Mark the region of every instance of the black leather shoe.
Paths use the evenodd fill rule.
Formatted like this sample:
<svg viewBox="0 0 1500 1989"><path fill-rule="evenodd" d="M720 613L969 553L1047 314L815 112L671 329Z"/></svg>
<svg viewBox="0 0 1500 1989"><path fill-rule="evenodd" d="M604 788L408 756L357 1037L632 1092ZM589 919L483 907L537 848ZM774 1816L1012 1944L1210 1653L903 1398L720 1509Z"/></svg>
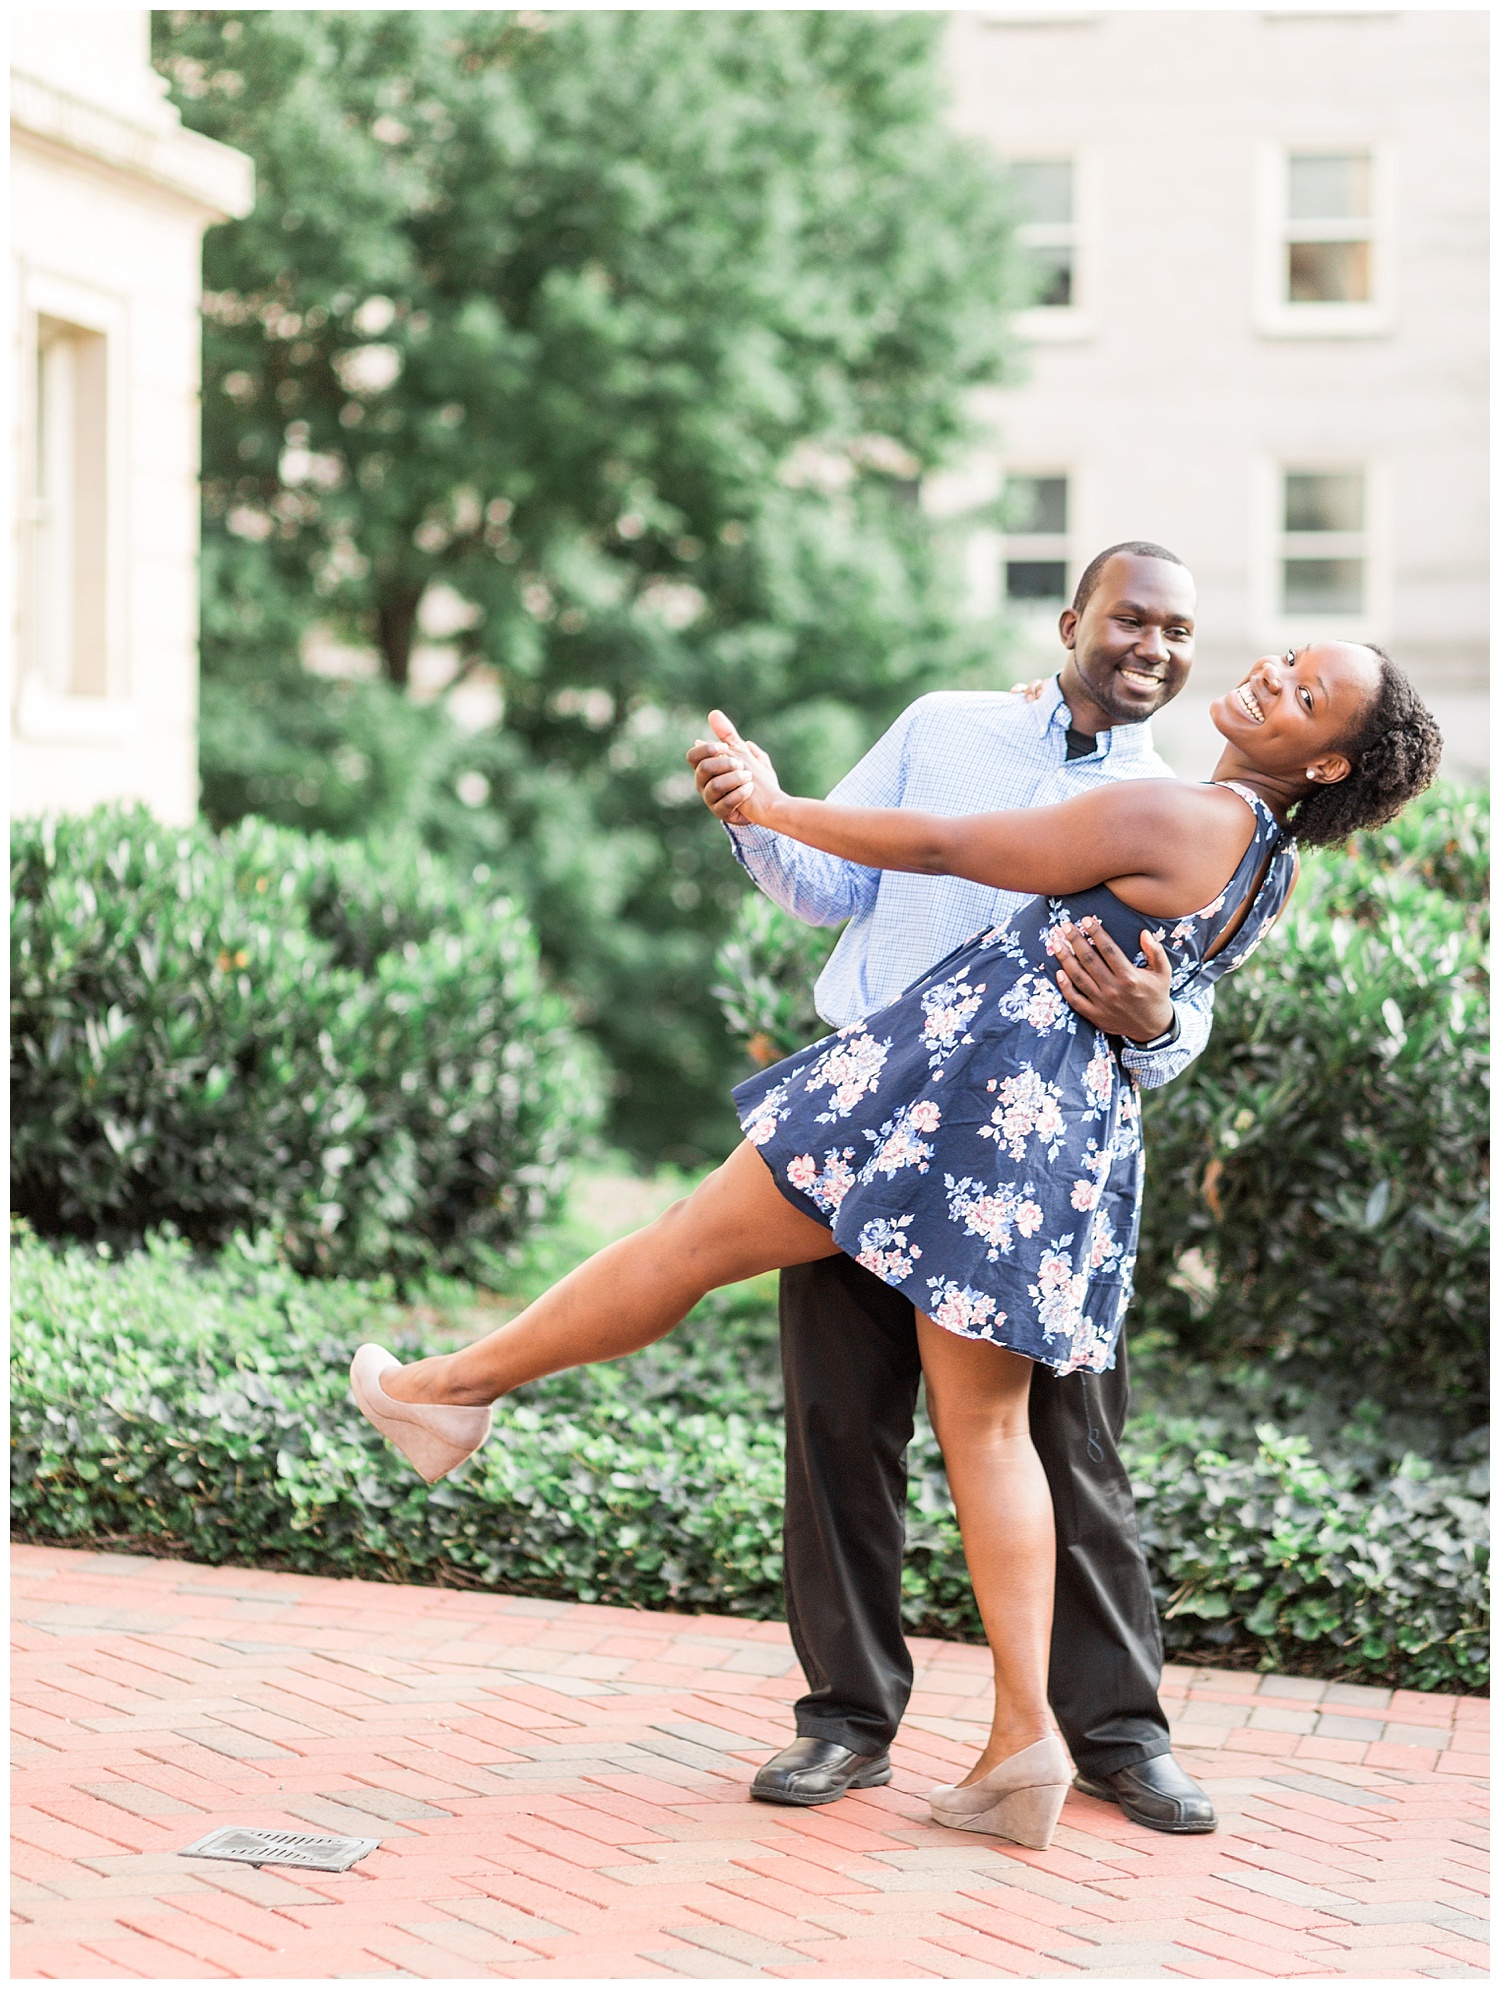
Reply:
<svg viewBox="0 0 1500 1989"><path fill-rule="evenodd" d="M892 1774L888 1751L874 1756L860 1755L836 1743L814 1737L799 1737L759 1769L752 1783L751 1794L757 1800L788 1806L811 1806L833 1802L851 1790L889 1784Z"/></svg>
<svg viewBox="0 0 1500 1989"><path fill-rule="evenodd" d="M1131 1820L1152 1829L1173 1834L1199 1834L1213 1831L1218 1824L1209 1795L1180 1768L1169 1752L1098 1778L1079 1773L1074 1778L1073 1788L1089 1796L1118 1803Z"/></svg>

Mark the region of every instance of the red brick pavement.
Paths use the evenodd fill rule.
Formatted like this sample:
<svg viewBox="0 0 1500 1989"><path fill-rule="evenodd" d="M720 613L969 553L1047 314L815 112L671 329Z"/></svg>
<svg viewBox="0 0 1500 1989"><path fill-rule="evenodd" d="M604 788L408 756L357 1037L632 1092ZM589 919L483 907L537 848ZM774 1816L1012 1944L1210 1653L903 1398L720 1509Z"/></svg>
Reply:
<svg viewBox="0 0 1500 1989"><path fill-rule="evenodd" d="M35 1978L973 1978L978 1977L1401 1978L1484 1976L1486 1701L1171 1667L1164 1684L1180 1759L1211 1788L1223 1821L1216 1835L1178 1840L1131 1826L1114 1807L1074 1795L1045 1855L931 1825L922 1792L963 1767L984 1727L989 1682L982 1649L916 1640L917 1690L897 1748L894 1785L803 1812L750 1802L753 1768L786 1740L800 1681L785 1627L25 1547L16 1550L15 1975ZM381 1849L337 1877L179 1858L179 1847L228 1823L378 1836Z"/></svg>

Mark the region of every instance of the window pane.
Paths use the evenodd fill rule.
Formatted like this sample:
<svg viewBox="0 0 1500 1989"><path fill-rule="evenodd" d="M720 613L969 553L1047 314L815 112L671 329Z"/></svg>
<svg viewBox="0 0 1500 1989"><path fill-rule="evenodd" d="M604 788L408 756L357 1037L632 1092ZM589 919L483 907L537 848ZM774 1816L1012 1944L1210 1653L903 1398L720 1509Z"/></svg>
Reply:
<svg viewBox="0 0 1500 1989"><path fill-rule="evenodd" d="M1071 223L1073 216L1073 166L1069 160L1012 162L1010 170L1021 213L1028 222L1058 225Z"/></svg>
<svg viewBox="0 0 1500 1989"><path fill-rule="evenodd" d="M1026 252L1032 266L1034 286L1032 302L1035 307L1068 308L1073 302L1073 250L1069 245L1029 246Z"/></svg>
<svg viewBox="0 0 1500 1989"><path fill-rule="evenodd" d="M1005 505L1006 529L1015 534L1064 534L1068 528L1068 479L1064 476L1012 476L1007 479Z"/></svg>
<svg viewBox="0 0 1500 1989"><path fill-rule="evenodd" d="M40 316L37 322L37 445L31 586L32 642L40 675L54 691L66 695L94 696L106 693L105 500L105 343L104 336Z"/></svg>
<svg viewBox="0 0 1500 1989"><path fill-rule="evenodd" d="M1370 300L1370 254L1368 242L1292 243L1288 249L1288 299L1293 303L1362 303Z"/></svg>
<svg viewBox="0 0 1500 1989"><path fill-rule="evenodd" d="M1358 532L1364 528L1364 476L1358 472L1324 473L1288 472L1285 479L1284 529L1289 532Z"/></svg>
<svg viewBox="0 0 1500 1989"><path fill-rule="evenodd" d="M1012 601L1041 601L1062 603L1066 597L1066 567L1063 561L1047 561L1009 560L1005 568L1007 598Z"/></svg>
<svg viewBox="0 0 1500 1989"><path fill-rule="evenodd" d="M44 321L38 337L37 450L34 501L34 560L32 582L32 632L37 668L49 688L64 695L71 690L76 537L76 377L72 340L49 330Z"/></svg>
<svg viewBox="0 0 1500 1989"><path fill-rule="evenodd" d="M1371 177L1368 153L1328 155L1292 155L1289 160L1288 191L1288 213L1291 220L1337 221L1369 218L1371 210Z"/></svg>
<svg viewBox="0 0 1500 1989"><path fill-rule="evenodd" d="M1289 613L1304 612L1321 614L1361 612L1363 607L1363 561L1357 558L1325 559L1293 559L1283 561L1283 610Z"/></svg>

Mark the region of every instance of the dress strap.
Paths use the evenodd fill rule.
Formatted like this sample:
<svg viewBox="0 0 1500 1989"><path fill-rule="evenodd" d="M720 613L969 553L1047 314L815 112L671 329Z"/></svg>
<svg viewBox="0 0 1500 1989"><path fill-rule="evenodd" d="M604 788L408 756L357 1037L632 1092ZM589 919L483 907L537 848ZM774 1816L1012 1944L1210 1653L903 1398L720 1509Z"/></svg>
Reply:
<svg viewBox="0 0 1500 1989"><path fill-rule="evenodd" d="M1237 794L1258 814L1268 819L1271 825L1279 833L1285 833L1266 802L1250 788L1234 780L1227 780L1222 782L1210 783L1224 786Z"/></svg>

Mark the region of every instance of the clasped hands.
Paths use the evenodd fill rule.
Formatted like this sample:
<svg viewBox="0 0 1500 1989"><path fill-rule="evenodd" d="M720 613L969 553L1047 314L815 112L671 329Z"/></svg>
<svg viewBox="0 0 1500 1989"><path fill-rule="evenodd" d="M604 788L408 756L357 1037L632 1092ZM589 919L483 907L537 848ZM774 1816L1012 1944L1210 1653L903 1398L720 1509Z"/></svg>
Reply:
<svg viewBox="0 0 1500 1989"><path fill-rule="evenodd" d="M696 740L686 755L695 772L699 793L712 812L728 826L759 826L782 791L770 758L757 744L743 740L730 719L717 708L709 713L709 724L720 743Z"/></svg>
<svg viewBox="0 0 1500 1989"><path fill-rule="evenodd" d="M1170 995L1171 962L1152 932L1143 929L1141 943L1146 964L1139 968L1129 961L1096 918L1088 917L1076 924L1067 921L1056 928L1053 944L1058 988L1074 1011L1101 1031L1142 1045L1172 1028L1173 1010ZM716 740L695 740L686 757L694 770L700 796L716 817L731 827L759 825L772 810L782 791L770 758L756 743L744 740L726 714L716 710L708 715ZM1020 694L1035 697L1040 685L1021 687Z"/></svg>

